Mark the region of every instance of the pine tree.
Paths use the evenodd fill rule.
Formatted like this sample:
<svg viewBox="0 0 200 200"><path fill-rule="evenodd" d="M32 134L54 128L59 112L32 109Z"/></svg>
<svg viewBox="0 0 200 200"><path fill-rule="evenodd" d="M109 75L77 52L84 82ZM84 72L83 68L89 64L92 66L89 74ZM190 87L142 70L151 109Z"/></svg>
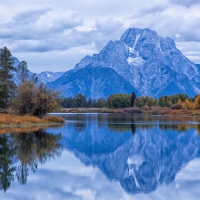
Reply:
<svg viewBox="0 0 200 200"><path fill-rule="evenodd" d="M134 106L135 98L136 100L136 95L134 91L133 91L131 95L131 106Z"/></svg>
<svg viewBox="0 0 200 200"><path fill-rule="evenodd" d="M11 54L7 47L4 47L0 49L0 108L7 109L9 106L10 101L12 98L13 97L16 86L13 80L13 72L17 70L16 69L13 64L14 64L14 59Z"/></svg>
<svg viewBox="0 0 200 200"><path fill-rule="evenodd" d="M25 82L28 81L28 73L29 71L27 67L27 62L25 61L21 61L19 65L18 64L17 72L17 76L20 84Z"/></svg>
<svg viewBox="0 0 200 200"><path fill-rule="evenodd" d="M19 81L19 85L25 82L31 81L35 84L39 83L38 82L38 79L36 75L36 73L33 73L31 77L29 77L29 72L28 68L27 63L26 61L21 61L17 68L17 76Z"/></svg>

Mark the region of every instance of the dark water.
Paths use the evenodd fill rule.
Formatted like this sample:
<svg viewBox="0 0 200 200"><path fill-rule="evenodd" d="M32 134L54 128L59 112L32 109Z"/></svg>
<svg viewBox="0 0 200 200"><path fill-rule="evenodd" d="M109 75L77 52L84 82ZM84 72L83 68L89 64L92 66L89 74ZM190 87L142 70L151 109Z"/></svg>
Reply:
<svg viewBox="0 0 200 200"><path fill-rule="evenodd" d="M129 114L67 114L62 116L66 118L66 123L63 127L34 130L28 133L10 131L6 134L0 135L0 199L84 199L88 200L93 199L117 199L115 200L128 199L154 200L161 199L199 199L200 195L200 135L200 120L193 118L153 116L136 116Z"/></svg>

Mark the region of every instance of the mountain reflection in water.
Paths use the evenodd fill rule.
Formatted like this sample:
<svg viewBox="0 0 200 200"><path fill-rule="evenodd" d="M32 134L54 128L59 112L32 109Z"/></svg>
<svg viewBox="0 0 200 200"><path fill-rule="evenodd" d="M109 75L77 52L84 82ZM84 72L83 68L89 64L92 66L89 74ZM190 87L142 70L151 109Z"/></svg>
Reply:
<svg viewBox="0 0 200 200"><path fill-rule="evenodd" d="M7 199L18 199L11 197L18 195L19 199L25 199L29 198L29 192L33 195L35 199L45 199L47 195L51 194L52 199L99 199L113 199L108 197L108 193L114 199L158 199L158 197L171 195L169 199L198 199L200 194L196 188L199 188L200 183L197 169L193 168L194 164L189 166L193 177L191 178L187 170L185 172L186 165L195 159L196 167L200 166L200 159L196 159L200 153L200 122L198 118L169 117L157 116L134 115L121 113L119 114L69 114L63 115L66 120L64 127L33 130L29 133L23 133L18 130L15 134L5 134L0 136L0 187L2 191L7 191L5 195ZM24 184L28 183L20 188L20 184ZM175 188L178 184L180 189ZM38 167L40 163L44 165ZM18 182L14 184L14 179ZM4 194L2 192L0 199ZM59 157L59 159L51 159ZM38 193L36 198L35 193Z"/></svg>
<svg viewBox="0 0 200 200"><path fill-rule="evenodd" d="M17 133L11 134L13 133L5 134L0 136L0 189L5 192L10 186L13 180L17 179L20 184L26 184L28 175L30 170L36 172L39 163L45 163L48 159L60 156L62 149L62 145L58 142L62 139L61 134L56 134L47 133L45 130L41 129L36 131L28 133L20 132L22 133Z"/></svg>
<svg viewBox="0 0 200 200"><path fill-rule="evenodd" d="M200 138L197 133L200 129L199 123L195 118L195 121L188 120L188 118L172 117L167 118L163 117L133 116L125 114L115 115L111 114L105 115L82 115L66 115L68 131L64 136L64 144L66 148L70 150L86 165L91 165L100 169L106 175L109 180L115 180L119 181L121 186L129 193L148 193L155 190L159 185L163 184L167 185L173 182L180 169L200 154Z"/></svg>

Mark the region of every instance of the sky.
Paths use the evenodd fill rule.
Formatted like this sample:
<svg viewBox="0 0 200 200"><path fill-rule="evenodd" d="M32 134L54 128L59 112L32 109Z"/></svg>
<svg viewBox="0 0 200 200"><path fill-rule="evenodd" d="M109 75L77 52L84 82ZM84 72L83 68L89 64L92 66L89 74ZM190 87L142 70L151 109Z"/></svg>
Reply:
<svg viewBox="0 0 200 200"><path fill-rule="evenodd" d="M200 0L142 0L138 1L134 0L76 0L16 0L0 1L0 48L6 46L11 52L13 56L17 57L21 61L27 61L28 67L32 72L52 71L54 72L71 70L85 55L92 55L99 52L110 40L118 40L127 28L149 28L156 31L162 37L169 37L175 40L177 46L185 56L195 63L200 64Z"/></svg>

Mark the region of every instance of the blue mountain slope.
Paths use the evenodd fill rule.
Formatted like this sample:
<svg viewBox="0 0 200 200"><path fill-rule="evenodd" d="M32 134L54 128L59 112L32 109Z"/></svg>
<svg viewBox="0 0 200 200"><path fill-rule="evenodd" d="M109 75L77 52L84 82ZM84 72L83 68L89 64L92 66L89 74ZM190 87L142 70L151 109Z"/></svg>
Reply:
<svg viewBox="0 0 200 200"><path fill-rule="evenodd" d="M67 97L70 96L74 96L79 93L83 94L87 97L91 97L95 99L102 98L107 98L110 94L121 93L127 93L131 94L133 90L134 91L135 91L137 95L138 93L131 84L127 81L114 70L110 68L94 67L93 67L89 65L89 66L82 68L77 70L77 69L70 70L68 71L55 81L47 84L51 87L51 88L59 90L62 92L63 96Z"/></svg>
<svg viewBox="0 0 200 200"><path fill-rule="evenodd" d="M111 41L97 54L95 54L91 57L87 56L80 61L75 67L75 69L83 68L87 65L94 66L109 67L113 69L127 80L135 88L143 95L147 95L155 97L158 97L164 94L169 95L179 93L185 93L192 96L200 92L199 87L200 89L199 71L197 66L183 55L176 47L174 41L168 37L164 39L158 35L155 31L148 29L141 29L133 28L127 30L121 37L119 41Z"/></svg>
<svg viewBox="0 0 200 200"><path fill-rule="evenodd" d="M192 62L182 54L180 50L177 49L175 43L172 39L160 37L155 31L148 29L144 29L130 28L124 32L118 41L110 41L99 53L92 56L85 56L79 63L75 65L74 69L64 73L62 77L49 84L51 88L61 90L64 96L73 96L78 93L82 93L88 97L106 97L113 93L120 93L122 92L129 93L133 90L137 91L137 93L144 96L147 95L157 98L163 95L170 95L180 93L184 93L193 96L200 93L200 67Z"/></svg>

